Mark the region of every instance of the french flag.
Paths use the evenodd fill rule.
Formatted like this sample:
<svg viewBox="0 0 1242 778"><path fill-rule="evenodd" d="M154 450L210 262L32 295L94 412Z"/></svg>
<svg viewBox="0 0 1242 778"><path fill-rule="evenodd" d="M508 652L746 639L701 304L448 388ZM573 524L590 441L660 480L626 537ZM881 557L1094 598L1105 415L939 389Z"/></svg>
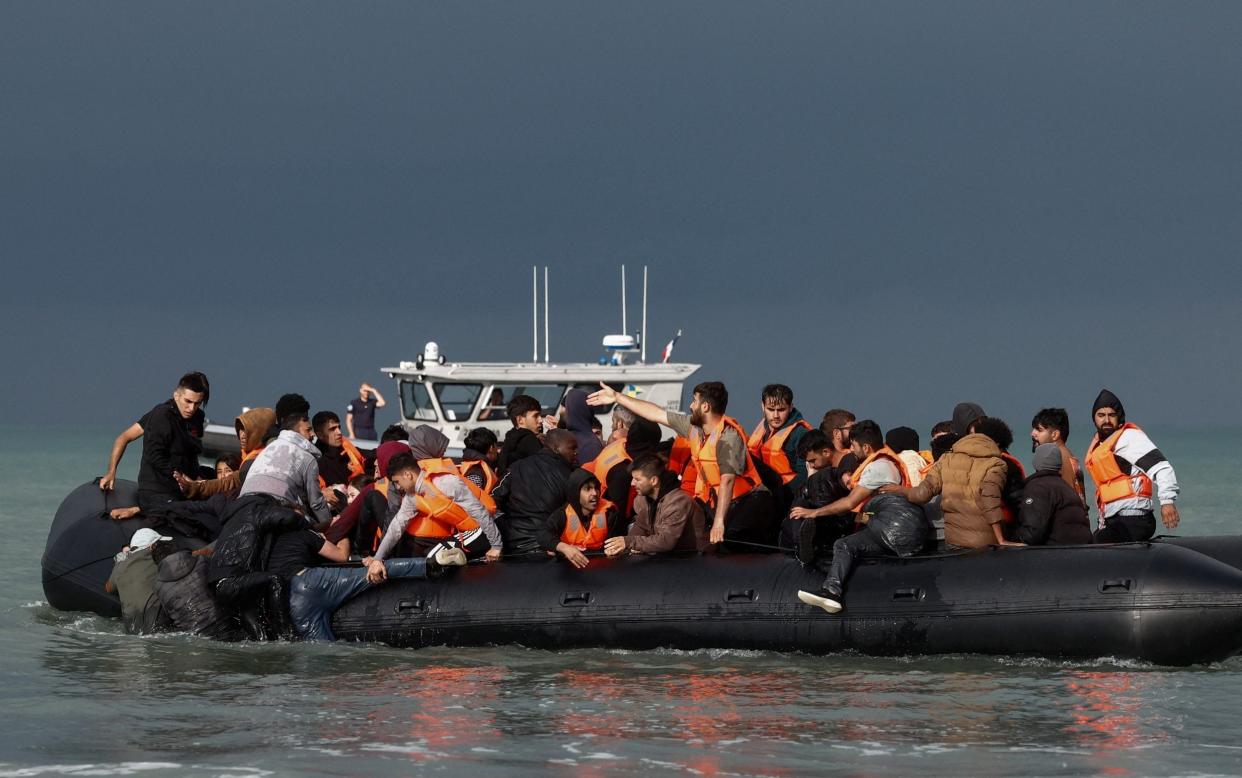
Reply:
<svg viewBox="0 0 1242 778"><path fill-rule="evenodd" d="M669 341L663 350L662 357L662 363L668 363L676 343L682 334L682 331L679 329L673 339Z"/></svg>

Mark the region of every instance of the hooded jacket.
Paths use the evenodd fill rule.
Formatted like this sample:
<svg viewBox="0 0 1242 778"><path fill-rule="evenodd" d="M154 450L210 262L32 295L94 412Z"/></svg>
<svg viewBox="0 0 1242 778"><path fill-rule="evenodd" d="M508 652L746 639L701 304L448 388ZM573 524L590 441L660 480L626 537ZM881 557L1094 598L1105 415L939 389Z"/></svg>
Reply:
<svg viewBox="0 0 1242 778"><path fill-rule="evenodd" d="M266 434L276 421L274 409L268 408L253 408L235 417L235 428L240 426L246 434L246 445L241 447L241 454L244 461L242 469L224 478L192 482L184 489L187 500L200 500L219 494L237 495L242 485L242 471L248 471L250 462L253 458L247 456L263 449Z"/></svg>
<svg viewBox="0 0 1242 778"><path fill-rule="evenodd" d="M700 504L681 488L678 476L667 470L661 474L660 487L655 500L639 495L634 501L634 521L627 534L627 547L634 553L658 554L673 551L705 551L709 545L704 516Z"/></svg>
<svg viewBox="0 0 1242 778"><path fill-rule="evenodd" d="M164 610L179 630L223 641L237 641L246 639L246 634L235 619L215 601L207 585L207 572L208 562L206 558L193 556L187 551L179 551L166 557L159 563L154 588Z"/></svg>
<svg viewBox="0 0 1242 778"><path fill-rule="evenodd" d="M539 536L539 545L544 550L554 552L565 529L567 517L564 509L567 504L576 513L583 525L587 525L591 521L592 515L587 515L580 502L581 490L586 483L594 481L598 484L598 480L592 472L579 468L572 471L565 483L560 505L548 514L544 527ZM609 537L614 535L613 529L616 523L615 511L610 510L608 515ZM599 497L603 500L602 488Z"/></svg>
<svg viewBox="0 0 1242 778"><path fill-rule="evenodd" d="M409 446L416 460L438 459L443 458L448 446L449 440L445 435L435 428L428 425L420 425L409 434Z"/></svg>
<svg viewBox="0 0 1242 778"><path fill-rule="evenodd" d="M1113 454L1119 471L1132 475L1136 491L1144 477L1156 485L1160 505L1173 504L1178 499L1180 488L1173 467L1151 439L1141 429L1131 428L1122 431L1118 437L1113 448ZM1100 526L1102 530L1107 519L1118 514L1133 515L1153 511L1153 498L1137 495L1112 501L1102 505ZM1109 390L1103 389L1094 401L1092 413L1104 407L1111 407L1117 412L1118 418L1117 428L1121 429L1127 422L1124 408L1119 399ZM1097 432L1083 464L1089 467L1091 454L1096 445L1103 442Z"/></svg>
<svg viewBox="0 0 1242 778"><path fill-rule="evenodd" d="M501 513L497 518L506 553L521 554L539 550L540 546L539 537L548 516L555 510L562 509L566 503L565 486L573 470L565 460L553 451L544 447L534 454L517 462L493 492Z"/></svg>
<svg viewBox="0 0 1242 778"><path fill-rule="evenodd" d="M267 494L253 494L244 496L232 502L223 518L225 526L219 538L215 541L214 550L209 562L207 572L207 583L214 584L227 578L259 571L265 568L270 547L270 539L276 533L306 527L306 520L290 506Z"/></svg>
<svg viewBox="0 0 1242 778"><path fill-rule="evenodd" d="M591 421L594 414L587 402L587 393L580 389L572 389L566 394L564 402L566 428L574 435L578 442L578 462L587 463L594 461L602 451L603 445L591 428Z"/></svg>
<svg viewBox="0 0 1242 778"><path fill-rule="evenodd" d="M1075 490L1062 479L1059 468L1051 470L1041 470L1026 479L1018 522L1015 532L1015 539L1029 545L1050 545L1087 544L1092 542L1092 534L1085 506Z"/></svg>
<svg viewBox="0 0 1242 778"><path fill-rule="evenodd" d="M309 509L319 524L331 521L331 514L319 486L319 475L317 461L321 454L315 446L300 434L291 430L283 430L276 439L267 445L259 456L254 460L240 492L241 496L252 494L268 494L293 504L300 504Z"/></svg>
<svg viewBox="0 0 1242 778"><path fill-rule="evenodd" d="M1003 521L1002 496L1007 474L1007 464L1000 456L1000 451L995 442L983 434L975 433L963 437L929 470L921 484L908 492L910 501L922 505L937 494L941 495L941 506L944 516L945 543L964 548L980 548L996 543L991 525Z"/></svg>

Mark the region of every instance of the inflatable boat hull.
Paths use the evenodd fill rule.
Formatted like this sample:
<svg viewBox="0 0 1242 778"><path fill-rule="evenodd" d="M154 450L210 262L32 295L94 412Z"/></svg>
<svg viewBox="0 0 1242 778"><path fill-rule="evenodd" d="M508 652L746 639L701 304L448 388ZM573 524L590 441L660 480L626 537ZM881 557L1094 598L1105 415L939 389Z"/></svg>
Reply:
<svg viewBox="0 0 1242 778"><path fill-rule="evenodd" d="M822 577L783 557L740 555L721 557L595 559L585 571L557 562L471 567L439 581L397 581L369 591L340 608L333 621L338 638L381 642L396 646L519 644L542 648L600 647L633 649L714 647L823 653L849 650L872 655L963 653L1040 655L1061 658L1116 657L1176 665L1217 661L1242 649L1242 571L1183 548L1159 543L1100 547L993 549L962 555L883 560L859 565L850 581L842 614L830 615L796 600L798 589L816 589Z"/></svg>

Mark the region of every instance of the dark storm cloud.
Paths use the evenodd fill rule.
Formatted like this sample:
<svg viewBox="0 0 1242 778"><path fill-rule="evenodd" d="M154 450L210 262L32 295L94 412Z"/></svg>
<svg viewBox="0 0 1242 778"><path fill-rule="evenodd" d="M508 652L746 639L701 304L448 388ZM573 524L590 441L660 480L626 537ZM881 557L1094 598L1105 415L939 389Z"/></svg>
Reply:
<svg viewBox="0 0 1242 778"><path fill-rule="evenodd" d="M843 404L891 424L930 424L964 397L1022 420L1043 403L1087 408L1099 384L1111 385L1148 418L1174 422L1240 418L1230 387L1239 380L1236 247L1242 244L1241 8L1235 4L982 3L608 4L8 3L0 13L0 215L4 359L11 377L0 396L7 422L84 417L119 425L154 401L186 367L212 374L217 417L299 387L318 404L341 405L359 379L437 339L453 358L523 358L528 352L529 264L553 266L553 357L592 360L604 331L618 328L617 264L653 266L651 341L656 350L680 326L688 331L677 354L732 384L744 422L765 379L790 382L809 415ZM74 378L86 374L94 401L79 410Z"/></svg>

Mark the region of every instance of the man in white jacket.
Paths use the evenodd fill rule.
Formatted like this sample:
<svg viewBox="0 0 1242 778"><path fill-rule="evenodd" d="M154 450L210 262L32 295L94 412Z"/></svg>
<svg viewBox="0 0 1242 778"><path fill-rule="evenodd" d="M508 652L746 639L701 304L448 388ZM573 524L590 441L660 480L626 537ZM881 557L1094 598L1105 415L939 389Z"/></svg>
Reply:
<svg viewBox="0 0 1242 778"><path fill-rule="evenodd" d="M1158 495L1162 522L1169 531L1178 527L1180 516L1175 504L1179 494L1179 487L1174 470L1163 454L1139 427L1126 421L1124 407L1111 391L1103 389L1093 405L1093 419L1097 432L1088 450L1085 465L1096 486L1096 499L1100 515L1099 528L1095 534L1096 543L1143 541L1152 537L1156 530L1153 498Z"/></svg>

